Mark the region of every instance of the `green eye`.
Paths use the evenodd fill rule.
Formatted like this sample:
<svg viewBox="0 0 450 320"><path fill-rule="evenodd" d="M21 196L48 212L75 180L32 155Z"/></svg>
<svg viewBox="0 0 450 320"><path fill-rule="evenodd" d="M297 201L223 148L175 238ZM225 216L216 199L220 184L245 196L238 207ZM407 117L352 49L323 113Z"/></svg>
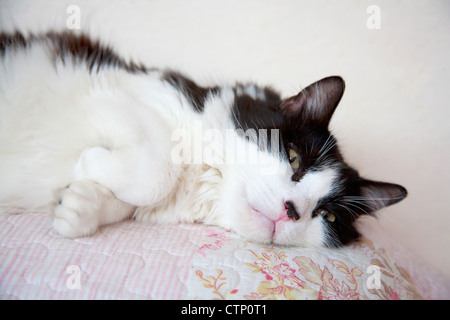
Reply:
<svg viewBox="0 0 450 320"><path fill-rule="evenodd" d="M316 211L317 213L318 214L322 216L325 219L330 222L334 222L336 218L335 219L335 215L324 209L320 209Z"/></svg>
<svg viewBox="0 0 450 320"><path fill-rule="evenodd" d="M289 160L290 164L294 171L298 170L300 166L300 158L297 152L291 148L290 148L288 152L289 158Z"/></svg>

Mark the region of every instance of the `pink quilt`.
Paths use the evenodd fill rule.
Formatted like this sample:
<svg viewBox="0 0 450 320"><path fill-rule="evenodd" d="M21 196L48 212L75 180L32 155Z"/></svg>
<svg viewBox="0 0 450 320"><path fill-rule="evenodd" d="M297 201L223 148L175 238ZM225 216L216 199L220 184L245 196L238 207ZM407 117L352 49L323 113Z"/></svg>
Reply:
<svg viewBox="0 0 450 320"><path fill-rule="evenodd" d="M371 227L366 230L364 239L358 244L337 250L294 248L261 245L243 240L234 234L222 229L201 224L153 225L130 221L104 227L94 236L72 240L63 238L52 230L45 215L41 213L17 213L8 211L0 213L0 298L5 299L450 299L450 282L439 273L413 257L402 248L388 249L380 245L376 238L382 238L382 243L387 243L385 235Z"/></svg>

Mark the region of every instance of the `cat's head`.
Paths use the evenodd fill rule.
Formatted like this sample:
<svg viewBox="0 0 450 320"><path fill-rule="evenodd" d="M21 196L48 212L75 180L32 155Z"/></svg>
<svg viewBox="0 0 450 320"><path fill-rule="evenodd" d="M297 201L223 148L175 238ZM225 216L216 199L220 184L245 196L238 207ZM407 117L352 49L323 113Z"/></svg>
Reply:
<svg viewBox="0 0 450 320"><path fill-rule="evenodd" d="M336 141L329 129L329 122L343 94L345 85L341 77L330 77L321 80L304 89L298 95L282 100L272 89L240 85L235 88L235 100L233 114L234 122L237 129L241 129L241 142L248 145L250 152L258 154L259 163L233 164L227 166L224 174L223 206L224 213L221 223L247 238L262 242L289 245L337 247L348 243L360 237L354 223L361 215L372 215L378 210L398 202L407 196L407 190L400 185L364 179L344 161ZM259 134L242 134L253 130ZM267 140L268 144L260 143L262 138Z"/></svg>

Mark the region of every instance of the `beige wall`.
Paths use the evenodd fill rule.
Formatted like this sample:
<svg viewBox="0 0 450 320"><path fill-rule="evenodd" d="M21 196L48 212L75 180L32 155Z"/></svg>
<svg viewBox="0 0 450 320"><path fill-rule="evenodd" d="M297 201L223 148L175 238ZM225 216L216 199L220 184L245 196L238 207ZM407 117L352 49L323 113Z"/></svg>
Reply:
<svg viewBox="0 0 450 320"><path fill-rule="evenodd" d="M188 73L200 82L223 80L255 80L264 84L272 84L286 95L294 94L302 87L325 76L336 74L342 75L347 83L346 93L332 123L348 161L370 178L381 179L404 184L410 192L407 200L380 213L380 224L418 255L450 277L450 211L448 207L450 151L449 147L450 83L450 2L446 0L371 1L229 0L175 1L171 0L126 2L114 1L109 6L92 6L93 1L45 1L2 1L0 8L0 28L9 29L15 26L21 29L46 30L51 27L64 30L69 15L65 12L69 4L79 5L81 15L81 28L116 43L123 54L144 61L147 65L175 67ZM366 23L371 16L366 9L372 4L377 5L381 15L381 29L370 30Z"/></svg>

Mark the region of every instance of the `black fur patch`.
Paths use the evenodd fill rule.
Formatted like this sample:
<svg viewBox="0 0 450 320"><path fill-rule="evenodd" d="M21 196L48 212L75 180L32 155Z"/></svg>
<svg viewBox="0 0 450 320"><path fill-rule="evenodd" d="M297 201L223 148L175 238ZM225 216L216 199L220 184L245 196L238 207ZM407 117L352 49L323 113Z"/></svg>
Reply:
<svg viewBox="0 0 450 320"><path fill-rule="evenodd" d="M162 80L166 81L174 87L182 92L193 106L197 112L202 112L204 108L204 104L205 100L210 93L215 95L219 90L218 86L206 88L199 86L194 82L180 73L173 71L165 71L162 77Z"/></svg>
<svg viewBox="0 0 450 320"><path fill-rule="evenodd" d="M144 72L150 71L141 64L137 64L133 62L127 62L119 56L109 47L91 39L87 36L83 34L77 34L67 31L60 33L51 32L38 36L30 36L26 37L18 32L12 34L0 33L0 52L3 56L7 50L27 49L34 41L49 41L53 50L53 57L55 61L59 59L65 63L71 62L74 63L85 63L91 72L98 72L105 67L113 67L123 69L131 73Z"/></svg>
<svg viewBox="0 0 450 320"><path fill-rule="evenodd" d="M239 84L234 88L235 98L233 109L233 117L236 128L241 129L245 131L251 128L256 130L261 129L266 129L277 128L280 126L282 119L281 113L279 111L279 107L282 101L279 94L272 89L268 87L263 88L252 85L243 85ZM244 90L249 86L254 88L258 96L252 96Z"/></svg>
<svg viewBox="0 0 450 320"><path fill-rule="evenodd" d="M90 38L84 35L76 35L70 32L66 32L62 33L48 33L45 37L53 43L55 47L55 57L60 58L65 62L67 55L79 62L85 62L88 66L91 72L95 70L97 72L104 67L112 67L124 69L129 72L135 73L138 72L146 72L147 70L143 65L139 65L132 62L126 62L115 53L110 47L100 44L100 42L91 40Z"/></svg>
<svg viewBox="0 0 450 320"><path fill-rule="evenodd" d="M2 33L4 32L0 33L0 53L3 57L7 50L15 50L22 49L26 48L27 44L27 40L26 39L23 35L18 32L16 32L13 34Z"/></svg>
<svg viewBox="0 0 450 320"><path fill-rule="evenodd" d="M232 113L232 116L236 129L241 129L243 134L247 134L249 129L254 129L257 140L252 142L257 143L258 147L264 146L268 152L272 150L272 143L276 137L272 139L272 129L278 130L283 120L283 118L279 110L279 106L281 102L280 95L272 89L268 87L260 87L252 85L243 85L239 84L234 87L235 97ZM250 86L256 91L256 96L251 95L245 91L246 86ZM279 149L282 145L281 140L277 140L278 152L283 152ZM264 139L266 143L260 144L260 138ZM261 130L265 132L264 136L260 136ZM280 134L277 139L281 139Z"/></svg>

